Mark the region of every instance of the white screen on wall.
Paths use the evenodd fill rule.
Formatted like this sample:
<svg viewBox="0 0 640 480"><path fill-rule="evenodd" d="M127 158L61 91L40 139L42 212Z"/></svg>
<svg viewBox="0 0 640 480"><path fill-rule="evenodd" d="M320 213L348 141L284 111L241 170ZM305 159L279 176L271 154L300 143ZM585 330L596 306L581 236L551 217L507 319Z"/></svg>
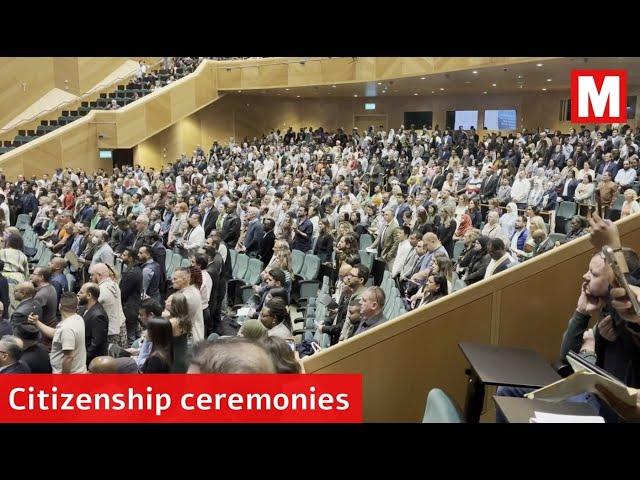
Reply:
<svg viewBox="0 0 640 480"><path fill-rule="evenodd" d="M503 131L516 130L517 123L516 110L486 110L484 116L484 125L486 130L496 130Z"/></svg>
<svg viewBox="0 0 640 480"><path fill-rule="evenodd" d="M478 111L455 111L454 129L458 129L461 125L464 130L468 130L472 127L477 128L478 122Z"/></svg>

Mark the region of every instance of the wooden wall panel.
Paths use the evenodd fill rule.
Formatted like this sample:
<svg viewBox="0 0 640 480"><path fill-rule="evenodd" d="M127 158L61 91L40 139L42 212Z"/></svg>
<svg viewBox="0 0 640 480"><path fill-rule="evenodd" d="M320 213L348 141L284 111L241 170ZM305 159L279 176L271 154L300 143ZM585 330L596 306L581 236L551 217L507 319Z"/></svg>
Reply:
<svg viewBox="0 0 640 480"><path fill-rule="evenodd" d="M125 57L77 57L78 67L79 94L83 93L88 91L124 64L129 59Z"/></svg>
<svg viewBox="0 0 640 480"><path fill-rule="evenodd" d="M31 57L27 58L9 57L2 57L0 61L0 125L4 125L55 86L54 77L53 59L49 57Z"/></svg>
<svg viewBox="0 0 640 480"><path fill-rule="evenodd" d="M247 88L252 88L261 87L263 80L260 75L260 70L258 66L248 66L241 69L241 86L243 89Z"/></svg>
<svg viewBox="0 0 640 480"><path fill-rule="evenodd" d="M117 128L118 132L117 139L119 146L127 148L134 145L147 137L146 116L146 102L140 104L134 103L117 112Z"/></svg>
<svg viewBox="0 0 640 480"><path fill-rule="evenodd" d="M53 57L54 79L54 83L55 87L65 90L67 90L76 95L81 94L78 66L78 57Z"/></svg>
<svg viewBox="0 0 640 480"><path fill-rule="evenodd" d="M279 65L271 65L259 66L259 72L260 76L263 80L263 84L276 86L280 86L287 85L288 75L288 70L287 65L281 64Z"/></svg>
<svg viewBox="0 0 640 480"><path fill-rule="evenodd" d="M308 61L303 64L294 61L289 63L288 68L288 82L290 86L310 85L316 83L325 83L322 77L323 71L321 62L312 62Z"/></svg>
<svg viewBox="0 0 640 480"><path fill-rule="evenodd" d="M195 82L178 81L169 94L171 101L171 118L173 122L192 112L196 109L195 86Z"/></svg>
<svg viewBox="0 0 640 480"><path fill-rule="evenodd" d="M171 123L171 98L167 95L159 95L152 101L145 103L145 116L147 133L156 132L166 127L166 125Z"/></svg>
<svg viewBox="0 0 640 480"><path fill-rule="evenodd" d="M241 70L238 68L217 68L217 81L219 89L237 89L241 88L242 84L241 77Z"/></svg>
<svg viewBox="0 0 640 480"><path fill-rule="evenodd" d="M323 83L331 83L349 81L356 78L356 67L357 63L350 56L345 58L326 60L321 62L321 74Z"/></svg>

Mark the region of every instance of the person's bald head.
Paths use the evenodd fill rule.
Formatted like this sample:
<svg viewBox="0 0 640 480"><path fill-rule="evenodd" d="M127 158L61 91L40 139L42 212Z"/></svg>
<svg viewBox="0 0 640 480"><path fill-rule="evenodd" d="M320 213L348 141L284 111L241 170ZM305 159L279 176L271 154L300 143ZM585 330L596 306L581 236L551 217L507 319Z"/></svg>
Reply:
<svg viewBox="0 0 640 480"><path fill-rule="evenodd" d="M66 260L60 257L53 257L50 262L49 267L53 273L57 272L62 271L66 268L66 264L67 264Z"/></svg>
<svg viewBox="0 0 640 480"><path fill-rule="evenodd" d="M264 348L250 340L242 337L225 337L210 343L202 343L195 347L193 357L189 363L188 373L221 373L225 374L234 373L277 373L272 358Z"/></svg>
<svg viewBox="0 0 640 480"><path fill-rule="evenodd" d="M35 286L30 282L21 282L15 288L14 292L14 296L16 300L21 301L31 298L35 295Z"/></svg>
<svg viewBox="0 0 640 480"><path fill-rule="evenodd" d="M110 271L106 264L102 263L97 263L91 267L89 272L92 277L92 281L95 283L99 283L109 278L110 278Z"/></svg>
<svg viewBox="0 0 640 480"><path fill-rule="evenodd" d="M89 367L89 372L95 374L111 374L118 373L118 365L115 358L108 356L100 356L95 358L90 362Z"/></svg>

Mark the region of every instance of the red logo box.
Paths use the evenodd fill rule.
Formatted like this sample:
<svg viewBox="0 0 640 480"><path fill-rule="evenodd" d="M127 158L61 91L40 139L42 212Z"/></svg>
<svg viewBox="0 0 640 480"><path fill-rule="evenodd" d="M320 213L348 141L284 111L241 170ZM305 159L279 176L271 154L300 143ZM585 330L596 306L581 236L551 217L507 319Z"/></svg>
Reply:
<svg viewBox="0 0 640 480"><path fill-rule="evenodd" d="M572 70L571 75L571 123L624 123L627 119L627 70Z"/></svg>

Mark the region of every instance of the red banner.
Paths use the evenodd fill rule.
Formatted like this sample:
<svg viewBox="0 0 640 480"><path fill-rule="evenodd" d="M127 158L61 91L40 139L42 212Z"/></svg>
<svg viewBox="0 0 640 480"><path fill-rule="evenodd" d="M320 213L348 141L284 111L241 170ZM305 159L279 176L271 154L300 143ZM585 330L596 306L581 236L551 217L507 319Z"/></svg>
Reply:
<svg viewBox="0 0 640 480"><path fill-rule="evenodd" d="M362 421L362 375L108 375L0 375L0 423L269 423L350 423Z"/></svg>

